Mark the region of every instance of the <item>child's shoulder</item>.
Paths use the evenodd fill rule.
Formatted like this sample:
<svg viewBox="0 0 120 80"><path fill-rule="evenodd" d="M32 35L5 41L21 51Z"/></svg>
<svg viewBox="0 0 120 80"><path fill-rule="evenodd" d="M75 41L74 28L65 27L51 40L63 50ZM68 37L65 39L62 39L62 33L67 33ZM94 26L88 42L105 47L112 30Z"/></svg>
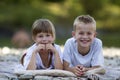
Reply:
<svg viewBox="0 0 120 80"><path fill-rule="evenodd" d="M60 45L55 43L54 44L55 47L60 47Z"/></svg>
<svg viewBox="0 0 120 80"><path fill-rule="evenodd" d="M29 47L28 47L27 51L32 50L35 48L36 48L36 43L34 43Z"/></svg>
<svg viewBox="0 0 120 80"><path fill-rule="evenodd" d="M55 46L56 50L61 51L61 46L57 44L54 43L54 48Z"/></svg>
<svg viewBox="0 0 120 80"><path fill-rule="evenodd" d="M95 38L93 42L93 45L101 45L102 47L102 40L98 38Z"/></svg>
<svg viewBox="0 0 120 80"><path fill-rule="evenodd" d="M66 43L73 42L75 42L75 38L73 37L69 38L66 40Z"/></svg>
<svg viewBox="0 0 120 80"><path fill-rule="evenodd" d="M96 43L102 43L102 40L98 38L95 38L94 41Z"/></svg>

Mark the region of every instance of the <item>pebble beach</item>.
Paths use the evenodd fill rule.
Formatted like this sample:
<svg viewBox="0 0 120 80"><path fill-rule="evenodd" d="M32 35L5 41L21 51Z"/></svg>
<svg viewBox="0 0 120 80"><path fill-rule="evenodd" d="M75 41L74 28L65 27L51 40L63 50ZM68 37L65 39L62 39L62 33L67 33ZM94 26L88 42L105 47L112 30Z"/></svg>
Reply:
<svg viewBox="0 0 120 80"><path fill-rule="evenodd" d="M27 49L18 49L14 48L2 47L4 48L0 48L0 62L12 62L19 63L20 59L22 55L26 50ZM120 48L111 47L111 48L104 47L103 49L103 53L105 60L105 66L118 67L120 67ZM61 46L61 50L63 51L63 46Z"/></svg>
<svg viewBox="0 0 120 80"><path fill-rule="evenodd" d="M14 73L13 72L16 67L16 64L17 66L20 62L20 59L23 54L26 50L27 49L18 49L14 48L2 47L4 48L0 48L0 80L4 80L6 77L6 75L12 77L16 78L16 77L15 75L11 75L10 73ZM120 70L120 48L111 47L111 48L104 47L103 49L103 53L105 61L105 64L104 65L108 68L115 68L113 69L117 68L115 69ZM61 45L61 49L63 52L63 48ZM17 69L21 69L19 67L21 66L18 66ZM8 78L7 80L9 80ZM115 80L117 80L116 78Z"/></svg>

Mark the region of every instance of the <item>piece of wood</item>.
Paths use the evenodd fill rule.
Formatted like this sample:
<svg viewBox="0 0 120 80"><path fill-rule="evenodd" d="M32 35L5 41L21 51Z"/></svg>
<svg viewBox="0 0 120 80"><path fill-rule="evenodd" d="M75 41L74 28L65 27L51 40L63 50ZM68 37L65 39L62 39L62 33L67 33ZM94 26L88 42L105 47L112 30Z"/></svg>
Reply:
<svg viewBox="0 0 120 80"><path fill-rule="evenodd" d="M104 68L101 67L99 68L92 69L86 72L85 72L84 76L87 76L93 74L100 74L104 75L106 71Z"/></svg>
<svg viewBox="0 0 120 80"><path fill-rule="evenodd" d="M72 77L76 77L76 75L69 71L61 70L54 69L52 70L17 70L13 72L17 75L30 75L37 76L35 75L46 76L56 76L69 77L67 76Z"/></svg>

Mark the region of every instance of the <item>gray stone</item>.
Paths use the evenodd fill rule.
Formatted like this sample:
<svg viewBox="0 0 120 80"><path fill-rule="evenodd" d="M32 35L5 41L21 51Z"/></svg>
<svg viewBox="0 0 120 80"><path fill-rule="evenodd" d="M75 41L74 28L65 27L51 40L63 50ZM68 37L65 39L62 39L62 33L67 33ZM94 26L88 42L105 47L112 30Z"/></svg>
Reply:
<svg viewBox="0 0 120 80"><path fill-rule="evenodd" d="M21 75L17 77L19 78L17 79L22 80L28 80L26 79L30 80L31 79L32 80L34 76L30 75Z"/></svg>
<svg viewBox="0 0 120 80"><path fill-rule="evenodd" d="M48 77L50 76L35 76L35 78L33 79L38 80L53 80L53 77L52 76Z"/></svg>

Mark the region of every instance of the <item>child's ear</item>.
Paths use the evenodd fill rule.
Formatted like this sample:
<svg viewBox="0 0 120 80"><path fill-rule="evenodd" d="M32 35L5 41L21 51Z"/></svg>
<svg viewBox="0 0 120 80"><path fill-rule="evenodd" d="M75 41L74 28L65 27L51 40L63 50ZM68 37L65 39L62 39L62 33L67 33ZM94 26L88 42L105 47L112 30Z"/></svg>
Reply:
<svg viewBox="0 0 120 80"><path fill-rule="evenodd" d="M97 32L95 32L94 37L98 36L97 35Z"/></svg>
<svg viewBox="0 0 120 80"><path fill-rule="evenodd" d="M72 36L75 37L75 31L72 31Z"/></svg>

